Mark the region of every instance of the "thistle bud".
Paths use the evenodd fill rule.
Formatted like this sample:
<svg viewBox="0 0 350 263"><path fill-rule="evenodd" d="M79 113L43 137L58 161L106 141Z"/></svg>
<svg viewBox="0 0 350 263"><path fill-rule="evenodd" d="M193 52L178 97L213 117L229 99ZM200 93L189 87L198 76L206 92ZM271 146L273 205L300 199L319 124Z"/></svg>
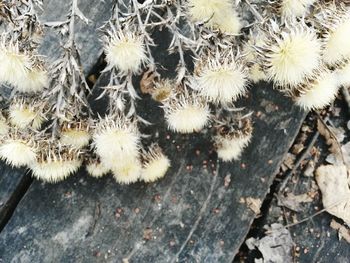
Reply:
<svg viewBox="0 0 350 263"><path fill-rule="evenodd" d="M109 173L110 169L105 166L99 159L96 158L92 160L89 160L86 166L86 169L89 175L95 178L100 178L104 176Z"/></svg>
<svg viewBox="0 0 350 263"><path fill-rule="evenodd" d="M341 7L341 6L338 7L331 5L329 7L322 10L317 16L320 21L321 27L325 41L325 47L323 51L323 59L326 64L332 65L344 59L350 59L350 47L349 43L350 27L350 11Z"/></svg>
<svg viewBox="0 0 350 263"><path fill-rule="evenodd" d="M126 73L130 71L134 73L139 71L142 63L147 59L142 37L136 35L128 32L121 31L115 34L111 33L106 42L105 48L106 58L107 62L110 67L115 67L122 72Z"/></svg>
<svg viewBox="0 0 350 263"><path fill-rule="evenodd" d="M139 154L139 150L140 134L139 134L136 122L128 118L124 114L120 114L115 117L106 117L103 119L101 119L96 128L95 132L93 136L94 145L96 154L101 158L101 162L105 164L108 167L113 167L117 161L118 163L121 159L128 158L136 158Z"/></svg>
<svg viewBox="0 0 350 263"><path fill-rule="evenodd" d="M12 39L9 41L6 37L2 37L0 45L0 83L7 83L16 86L19 80L22 80L26 78L28 71L32 66L31 57L26 53L20 51L18 43L13 43Z"/></svg>
<svg viewBox="0 0 350 263"><path fill-rule="evenodd" d="M210 112L209 107L198 94L191 94L186 90L180 91L174 96L165 102L163 107L165 112L165 118L168 124L168 128L176 132L185 133L190 133L201 130L209 121Z"/></svg>
<svg viewBox="0 0 350 263"><path fill-rule="evenodd" d="M200 59L196 64L196 74L194 77L194 89L198 90L200 95L201 95L210 101L216 103L229 103L235 100L246 92L247 80L247 76L243 66L231 53L228 54L216 52L215 56L211 56Z"/></svg>
<svg viewBox="0 0 350 263"><path fill-rule="evenodd" d="M217 29L225 33L237 35L240 30L242 25L237 13L233 6L231 1L227 0L189 0L187 6L188 13L192 21L197 22L205 23L208 27L213 29Z"/></svg>
<svg viewBox="0 0 350 263"><path fill-rule="evenodd" d="M23 99L18 99L20 100L15 100L11 105L9 109L9 119L11 124L21 129L23 129L29 127L33 128L34 130L38 130L41 126L44 121L44 117L43 115L36 102L28 103Z"/></svg>
<svg viewBox="0 0 350 263"><path fill-rule="evenodd" d="M60 137L60 141L62 145L70 146L76 149L80 149L88 145L90 140L91 136L89 132L89 127L87 123L82 121L76 121L78 122L66 123L64 124L61 130Z"/></svg>
<svg viewBox="0 0 350 263"><path fill-rule="evenodd" d="M124 158L123 160L119 160L117 163L116 162L112 169L113 176L118 183L123 184L129 184L137 182L140 177L142 167L140 162L138 158L136 157L134 158Z"/></svg>
<svg viewBox="0 0 350 263"><path fill-rule="evenodd" d="M252 137L252 133L253 129L250 119L246 118L240 119L233 119L231 118L217 125L217 135L214 137L215 145L217 149L218 157L224 161L230 161L239 159L244 149L249 143Z"/></svg>
<svg viewBox="0 0 350 263"><path fill-rule="evenodd" d="M270 38L267 40L261 53L264 58L268 78L278 85L284 88L294 87L303 81L306 77L310 77L316 69L320 66L321 56L321 43L313 29L308 27L305 23L301 22L291 21L281 30L279 28L274 22L271 22L272 33L270 31Z"/></svg>
<svg viewBox="0 0 350 263"><path fill-rule="evenodd" d="M170 162L168 158L163 152L161 148L157 145L152 145L148 151L144 151L142 154L142 159L143 163L141 175L141 180L145 181L146 182L153 182L164 177L166 173L170 166Z"/></svg>
<svg viewBox="0 0 350 263"><path fill-rule="evenodd" d="M11 131L8 135L3 138L0 147L0 158L10 165L14 167L18 167L31 165L36 159L38 149L37 149L36 145L33 140L29 139L28 136L21 134L17 131Z"/></svg>
<svg viewBox="0 0 350 263"><path fill-rule="evenodd" d="M309 12L310 11L310 7L313 5L316 0L282 0L280 4L279 5L279 9L282 17L285 18L305 17Z"/></svg>
<svg viewBox="0 0 350 263"><path fill-rule="evenodd" d="M335 98L338 92L339 86L336 73L330 71L326 69L318 71L315 77L300 85L294 90L294 99L297 105L307 110L317 109L321 109L325 107L331 103Z"/></svg>
<svg viewBox="0 0 350 263"><path fill-rule="evenodd" d="M82 162L79 158L79 152L60 146L61 145L55 146L45 142L41 145L37 160L29 166L32 171L34 177L40 180L51 183L55 183L63 180L78 171L82 163Z"/></svg>

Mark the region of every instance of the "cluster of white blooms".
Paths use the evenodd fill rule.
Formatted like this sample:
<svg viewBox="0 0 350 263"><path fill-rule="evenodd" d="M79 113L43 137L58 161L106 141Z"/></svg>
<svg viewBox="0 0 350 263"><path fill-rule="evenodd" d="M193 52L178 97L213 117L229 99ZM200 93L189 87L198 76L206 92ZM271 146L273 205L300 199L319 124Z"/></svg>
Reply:
<svg viewBox="0 0 350 263"><path fill-rule="evenodd" d="M350 9L345 3L333 4L328 1L302 0L260 1L255 2L226 0L166 0L146 1L143 5L134 0L116 0L112 17L99 31L103 31L104 54L107 65L103 73L109 78L108 84L101 88L100 98L106 96L109 102L106 112L97 116L90 108L87 98L90 90L84 76L74 38L74 24L76 18L87 21L74 0L66 21L60 23L54 27L62 42L61 57L49 66L37 52L40 25L37 18L30 20L35 14L32 1L28 0L15 6L11 5L7 7L13 19L6 21L7 28L0 38L0 83L13 89L11 100L2 111L0 117L0 158L15 167L25 166L31 169L34 177L47 182L58 182L77 172L83 164L91 176L98 178L110 173L119 184L128 184L140 181L153 182L165 176L172 163L159 145L142 139L149 134L142 134L142 127L150 124L138 114L138 101L148 93L164 111L164 119L170 132L186 134L199 133L207 128L213 131L212 140L219 158L226 162L240 159L253 136L253 115L235 107L236 101L247 95L253 83L261 81L272 82L274 87L292 98L295 104L306 110L319 110L332 103L341 87L347 88L350 84ZM165 30L172 36L168 49L169 53L176 53L179 59L174 79L164 78L157 70L164 67L156 62L153 55L157 50L157 43L152 39L154 31ZM149 81L141 81L141 93L135 85L135 77L145 72L151 73ZM27 32L28 24L34 22L34 30Z"/></svg>

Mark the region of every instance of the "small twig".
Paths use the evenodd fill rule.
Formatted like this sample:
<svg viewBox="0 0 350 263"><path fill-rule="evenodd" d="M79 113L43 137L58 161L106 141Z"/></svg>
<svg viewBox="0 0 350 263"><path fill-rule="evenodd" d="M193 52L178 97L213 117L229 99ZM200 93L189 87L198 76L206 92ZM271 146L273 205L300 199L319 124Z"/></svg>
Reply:
<svg viewBox="0 0 350 263"><path fill-rule="evenodd" d="M264 21L264 19L256 9L250 2L249 0L244 0L252 12L256 17L259 21L260 23Z"/></svg>

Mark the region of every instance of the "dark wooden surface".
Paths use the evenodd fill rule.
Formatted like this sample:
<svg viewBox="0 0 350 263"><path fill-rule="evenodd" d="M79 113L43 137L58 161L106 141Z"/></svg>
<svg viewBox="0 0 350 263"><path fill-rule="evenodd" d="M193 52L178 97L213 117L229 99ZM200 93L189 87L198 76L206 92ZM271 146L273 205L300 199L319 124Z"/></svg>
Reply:
<svg viewBox="0 0 350 263"><path fill-rule="evenodd" d="M84 70L87 74L93 68L102 52L102 47L99 39L100 35L95 30L110 18L113 0L98 1L90 0L84 0L87 5L79 5L82 11L89 20L88 25L78 19L76 20L75 37L78 49L81 55L81 61L84 66ZM1 175L0 180L0 230L6 222L18 200L23 195L23 191L30 183L30 176L25 169L12 169L0 162ZM39 19L43 22L61 21L65 20L70 8L68 0L60 1L60 5L54 0L44 1L43 11L40 14ZM59 41L56 35L50 30L46 30L43 40L43 43L40 49L40 53L47 56L50 61L60 54ZM0 92L4 97L8 97L10 93L8 89L2 88Z"/></svg>
<svg viewBox="0 0 350 263"><path fill-rule="evenodd" d="M80 262L120 262L123 258L133 262L228 262L232 261L246 235L255 216L254 212L245 204L240 202L241 198L250 197L263 200L268 191L285 153L287 152L297 133L305 115L300 109L293 107L291 102L266 85L262 84L252 88L251 95L246 101L250 109L260 113L259 118L254 117L255 127L253 141L244 153L240 162L226 163L218 162L211 146L208 132L184 136L173 134L167 131L160 111L153 102L146 98L143 105L145 117L154 123L151 129L153 137L158 133L158 140L172 161L172 167L164 179L156 183L147 185L140 183L128 186L120 186L110 177L98 180L88 177L84 171L62 183L50 185L35 180L18 206L13 216L0 235L0 254L4 262L12 261L16 262L31 261L44 262L49 261ZM203 168L203 163L207 163L207 169ZM230 183L225 185L229 177Z"/></svg>
<svg viewBox="0 0 350 263"><path fill-rule="evenodd" d="M138 102L138 110L143 117L152 122L152 126L142 128L143 132L152 136L144 142L158 141L172 161L172 166L165 178L155 184L137 184L126 186L117 185L111 176L98 180L88 177L83 169L76 175L63 182L56 184L44 184L38 181L30 182L29 175L23 170L14 170L2 164L3 173L0 182L0 210L6 212L5 224L11 213L7 207L12 207L15 212L0 234L0 262L120 262L123 258L133 262L231 262L245 238L256 215L242 200L249 197L263 201L268 191L283 158L293 141L306 114L299 109L292 106L292 102L273 90L267 83L251 87L250 97L240 102L254 112L254 132L253 141L244 153L241 161L232 163L222 163L218 161L212 147L209 130L186 136L170 133L165 126L162 112L158 105L147 97ZM90 70L102 51L99 43L89 40L92 34L96 41L96 33L86 34L85 24L76 34L86 72ZM167 77L175 77L176 56L166 56L164 52L170 40L170 36L164 31L160 34L154 34L158 45L154 54L156 61L165 67L161 74ZM104 1L104 7L94 9L92 4L80 7L88 18L96 18L97 24L109 18L106 12L111 1ZM46 8L61 18L65 16L68 1L63 1L62 9ZM102 111L105 106L104 100L97 103L90 99L96 110ZM43 44L43 49L50 54L55 51L54 45ZM104 73L97 84L103 85L107 77ZM48 33L45 39L52 44L55 40ZM51 21L55 15L50 14L46 21ZM24 196L16 208L18 201L25 192Z"/></svg>

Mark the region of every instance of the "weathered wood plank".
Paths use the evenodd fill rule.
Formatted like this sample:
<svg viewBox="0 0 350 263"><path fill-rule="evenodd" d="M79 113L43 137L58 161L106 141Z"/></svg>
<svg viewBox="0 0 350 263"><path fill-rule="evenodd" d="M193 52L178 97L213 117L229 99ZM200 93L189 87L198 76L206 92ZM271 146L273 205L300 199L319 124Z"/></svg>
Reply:
<svg viewBox="0 0 350 263"><path fill-rule="evenodd" d="M84 71L87 73L92 69L102 52L102 47L99 38L100 36L96 30L99 27L110 17L114 0L97 1L89 0L79 1L85 4L79 4L81 10L89 20L88 25L78 20L76 24L75 37L80 54L82 63L84 66ZM22 190L26 188L30 182L30 176L25 169L13 169L0 162L1 175L0 176L0 228L7 220L16 204L15 200L20 198ZM41 22L56 21L60 21L65 20L70 8L69 3L72 1L66 0L58 2L53 0L44 1L43 11L39 15ZM47 30L44 36L42 45L40 49L40 53L47 56L50 62L60 54L59 49L59 41L52 31ZM10 94L9 90L4 89L0 89L0 93L6 97Z"/></svg>
<svg viewBox="0 0 350 263"><path fill-rule="evenodd" d="M12 261L116 262L127 259L131 262L231 262L244 239L255 216L253 211L241 202L241 198L250 197L263 200L266 195L283 158L294 139L305 115L300 109L292 106L292 102L271 89L269 85L262 84L252 88L252 95L245 101L251 110L261 113L254 119L255 129L252 143L244 153L240 162L228 163L218 163L207 132L186 136L176 135L167 131L161 113L156 104L147 98L140 102L146 118L155 124L149 129L172 160L172 167L164 179L156 183L147 185L140 183L128 186L121 186L115 183L111 177L97 180L88 177L83 171L64 182L54 185L45 184L35 181L17 208L13 216L0 235L0 255L4 262Z"/></svg>

